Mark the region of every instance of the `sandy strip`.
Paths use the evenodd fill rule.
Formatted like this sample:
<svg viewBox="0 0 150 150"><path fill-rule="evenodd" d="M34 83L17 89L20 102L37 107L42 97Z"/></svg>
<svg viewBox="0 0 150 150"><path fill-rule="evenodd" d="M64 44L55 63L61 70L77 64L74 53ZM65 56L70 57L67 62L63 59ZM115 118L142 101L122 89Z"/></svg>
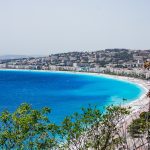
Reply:
<svg viewBox="0 0 150 150"><path fill-rule="evenodd" d="M146 95L150 88L150 82L148 81L135 78L126 77L120 76L110 76L112 79L112 77L118 79L119 79L133 83L138 85L144 89L144 91L140 98L137 99L131 102L130 102L124 106L130 106L132 111L132 115L136 113L137 113L137 115L144 111L148 110L148 105L150 100ZM105 75L108 76L110 75Z"/></svg>

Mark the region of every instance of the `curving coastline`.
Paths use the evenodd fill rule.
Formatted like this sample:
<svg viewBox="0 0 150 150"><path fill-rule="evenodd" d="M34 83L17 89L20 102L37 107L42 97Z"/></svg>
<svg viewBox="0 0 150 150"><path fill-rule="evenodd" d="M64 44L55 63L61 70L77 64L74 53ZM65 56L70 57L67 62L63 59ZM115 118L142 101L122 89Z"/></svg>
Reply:
<svg viewBox="0 0 150 150"><path fill-rule="evenodd" d="M2 71L23 71L40 72L53 72L75 74L95 76L102 76L104 77L113 79L118 80L125 82L128 82L139 86L144 89L144 91L140 97L134 100L133 101L123 105L126 107L128 107L128 106L132 107L132 111L133 113L137 112L141 112L147 109L148 109L148 104L149 100L146 96L146 94L150 88L150 83L148 81L135 78L128 77L122 76L111 75L98 73L79 72L65 71L58 71L42 70L31 70L15 69L0 69Z"/></svg>
<svg viewBox="0 0 150 150"><path fill-rule="evenodd" d="M105 74L104 76L106 76L112 78L117 79L128 82L135 84L143 88L144 90L143 94L137 99L136 99L131 102L130 102L124 106L129 106L133 108L131 109L135 112L140 110L144 108L145 111L146 107L148 108L147 104L149 103L149 100L146 96L146 95L150 88L150 83L148 81L140 79L128 77L121 76L109 75ZM103 75L102 73L101 75Z"/></svg>
<svg viewBox="0 0 150 150"><path fill-rule="evenodd" d="M144 91L140 97L134 100L133 101L123 105L125 106L123 107L131 107L131 110L132 114L135 113L137 113L137 115L141 113L143 111L148 110L148 106L149 100L146 95L150 88L150 82L149 82L145 80L134 78L122 76L112 75L107 74L95 73L79 72L74 72L78 74L83 74L97 76L101 76L117 80L122 80L120 81L131 83L136 85L139 86L144 89ZM71 73L75 73L73 72L68 72Z"/></svg>
<svg viewBox="0 0 150 150"><path fill-rule="evenodd" d="M134 78L122 76L112 75L107 74L95 73L91 73L79 72L79 74L84 74L97 76L101 76L117 80L122 80L120 81L131 83L136 85L139 86L144 89L144 91L140 97L134 100L133 101L123 105L126 107L131 107L132 114L133 113L137 113L135 112L139 113L148 109L148 106L149 100L146 95L150 88L150 82L149 82L145 80Z"/></svg>

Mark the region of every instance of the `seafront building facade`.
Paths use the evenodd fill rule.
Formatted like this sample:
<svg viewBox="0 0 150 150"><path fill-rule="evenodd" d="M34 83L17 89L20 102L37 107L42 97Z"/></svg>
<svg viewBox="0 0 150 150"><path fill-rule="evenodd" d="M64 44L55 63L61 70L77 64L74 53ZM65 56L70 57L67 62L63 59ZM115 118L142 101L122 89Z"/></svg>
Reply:
<svg viewBox="0 0 150 150"><path fill-rule="evenodd" d="M27 58L15 59L0 60L0 68L13 69L22 69L41 70L45 70L64 71L91 72L104 73L120 75L137 77L149 79L150 77L150 71L144 69L143 65L145 61L150 61L150 50L137 50L117 49L105 49L107 50L103 50L94 52L73 52L57 54L53 54L46 57L31 57Z"/></svg>

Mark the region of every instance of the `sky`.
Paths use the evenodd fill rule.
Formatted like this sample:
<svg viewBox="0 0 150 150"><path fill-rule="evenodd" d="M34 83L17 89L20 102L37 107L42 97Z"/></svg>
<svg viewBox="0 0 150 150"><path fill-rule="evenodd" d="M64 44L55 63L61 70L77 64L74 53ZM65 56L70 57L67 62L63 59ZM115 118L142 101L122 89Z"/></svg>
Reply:
<svg viewBox="0 0 150 150"><path fill-rule="evenodd" d="M48 54L65 52L74 51L91 51L100 50L108 48L117 48L140 49L150 49L150 0L0 0L0 55L10 54L25 55L48 55Z"/></svg>

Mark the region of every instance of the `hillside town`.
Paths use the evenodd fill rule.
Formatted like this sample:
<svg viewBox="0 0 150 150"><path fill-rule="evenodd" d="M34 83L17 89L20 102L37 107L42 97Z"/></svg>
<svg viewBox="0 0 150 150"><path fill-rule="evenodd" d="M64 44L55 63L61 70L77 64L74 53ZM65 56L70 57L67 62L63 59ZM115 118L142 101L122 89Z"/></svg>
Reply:
<svg viewBox="0 0 150 150"><path fill-rule="evenodd" d="M93 52L73 52L54 54L50 55L46 57L30 57L24 58L10 59L6 59L0 60L0 68L4 69L21 69L42 70L46 70L63 71L94 72L101 73L105 73L121 75L125 75L136 77L149 79L150 77L150 71L144 69L144 62L149 61L150 61L150 50L138 50L118 49L104 49L106 50L101 50Z"/></svg>

